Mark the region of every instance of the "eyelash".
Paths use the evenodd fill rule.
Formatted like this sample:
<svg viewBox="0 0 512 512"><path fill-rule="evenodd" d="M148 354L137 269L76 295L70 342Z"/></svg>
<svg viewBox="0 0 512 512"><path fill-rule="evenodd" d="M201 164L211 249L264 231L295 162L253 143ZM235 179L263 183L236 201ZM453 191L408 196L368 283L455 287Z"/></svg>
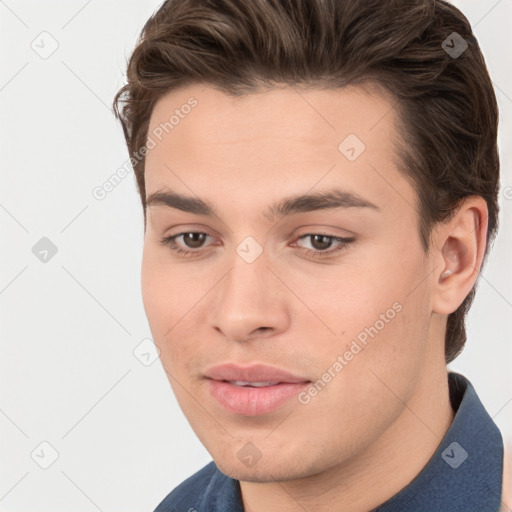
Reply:
<svg viewBox="0 0 512 512"><path fill-rule="evenodd" d="M304 238L316 236L322 236L340 243L337 247L323 251L301 248L306 254L315 258L322 258L344 250L355 241L355 238L349 238L339 237L322 233L309 233L301 236L296 240L300 240ZM201 249L193 250L186 250L176 245L176 238L188 234L202 234L209 236L207 233L191 231L189 232L184 232L167 237L162 238L160 241L161 244L169 248L175 253L185 257L191 257L200 253Z"/></svg>

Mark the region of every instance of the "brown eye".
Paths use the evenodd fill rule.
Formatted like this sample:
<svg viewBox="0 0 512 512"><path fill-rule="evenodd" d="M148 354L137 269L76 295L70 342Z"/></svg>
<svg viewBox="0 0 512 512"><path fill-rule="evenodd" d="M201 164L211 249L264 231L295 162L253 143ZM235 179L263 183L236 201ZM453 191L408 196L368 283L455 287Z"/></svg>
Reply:
<svg viewBox="0 0 512 512"><path fill-rule="evenodd" d="M312 247L317 250L325 250L330 248L332 244L333 240L333 237L328 236L319 234L314 234L316 235L309 235L310 237Z"/></svg>
<svg viewBox="0 0 512 512"><path fill-rule="evenodd" d="M298 240L301 241L308 241L310 247L305 247L300 244L299 245L306 254L315 258L328 257L345 249L356 240L353 238L347 238L317 233L311 233L300 236Z"/></svg>
<svg viewBox="0 0 512 512"><path fill-rule="evenodd" d="M160 240L161 244L168 247L176 254L182 256L190 256L199 255L204 247L204 244L207 238L212 238L208 234L200 232L183 232L178 234L166 237Z"/></svg>
<svg viewBox="0 0 512 512"><path fill-rule="evenodd" d="M201 247L205 240L207 235L204 233L195 232L186 233L182 234L184 244L188 247L192 249L197 249Z"/></svg>

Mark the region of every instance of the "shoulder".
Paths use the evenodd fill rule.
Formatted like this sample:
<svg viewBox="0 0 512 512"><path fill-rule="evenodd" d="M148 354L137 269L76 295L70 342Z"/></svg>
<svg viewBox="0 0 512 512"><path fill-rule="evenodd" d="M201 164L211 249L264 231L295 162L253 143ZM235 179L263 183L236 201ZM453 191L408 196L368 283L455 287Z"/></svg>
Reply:
<svg viewBox="0 0 512 512"><path fill-rule="evenodd" d="M225 475L217 468L216 464L212 461L201 469L189 477L180 484L163 499L154 512L200 512L206 503L210 503L216 501L217 495L225 490L230 483L231 479Z"/></svg>
<svg viewBox="0 0 512 512"><path fill-rule="evenodd" d="M167 495L161 503L157 507L154 512L188 512L188 507L193 510L197 505L198 499L208 486L218 470L214 462L212 461L201 469L186 479Z"/></svg>

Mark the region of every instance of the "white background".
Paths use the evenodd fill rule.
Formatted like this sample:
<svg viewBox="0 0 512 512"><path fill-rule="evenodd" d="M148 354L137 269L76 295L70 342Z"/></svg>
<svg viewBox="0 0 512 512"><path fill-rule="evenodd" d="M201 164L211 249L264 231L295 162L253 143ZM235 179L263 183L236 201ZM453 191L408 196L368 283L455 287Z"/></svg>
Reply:
<svg viewBox="0 0 512 512"><path fill-rule="evenodd" d="M143 236L143 217L133 175L129 175L101 202L91 192L125 164L128 157L121 130L111 111L112 98L122 83L126 60L146 19L161 3L154 0L52 1L0 0L0 209L1 235L0 266L1 348L0 371L0 512L152 511L171 489L211 459L193 433L177 405L159 361L145 367L132 353L142 340L151 337L140 295L140 267ZM512 249L511 196L501 193L501 228L469 318L469 341L464 353L450 367L470 377L486 407L509 440L512 436L511 334L512 292L510 257ZM493 78L501 111L501 138L502 188L511 187L512 84L510 63L512 1L467 0L455 2L473 24ZM31 250L42 237L48 237L59 251L45 264ZM55 53L43 60L30 45L46 51L58 43ZM37 465L51 462L51 450L44 441L59 453L56 461L46 470Z"/></svg>

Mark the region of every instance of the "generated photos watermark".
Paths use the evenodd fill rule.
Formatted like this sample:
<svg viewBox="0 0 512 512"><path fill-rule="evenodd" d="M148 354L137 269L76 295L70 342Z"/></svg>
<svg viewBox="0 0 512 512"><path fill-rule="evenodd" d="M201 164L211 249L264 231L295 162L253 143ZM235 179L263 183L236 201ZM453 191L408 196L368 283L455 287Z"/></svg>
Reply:
<svg viewBox="0 0 512 512"><path fill-rule="evenodd" d="M357 355L367 347L369 341L373 339L402 311L403 307L401 303L395 302L391 307L379 315L379 319L375 321L373 325L364 328L352 341L350 347L342 355L338 355L336 359L330 367L322 374L321 378L314 382L305 390L298 394L298 400L301 404L306 405L310 403L311 399L319 394Z"/></svg>

